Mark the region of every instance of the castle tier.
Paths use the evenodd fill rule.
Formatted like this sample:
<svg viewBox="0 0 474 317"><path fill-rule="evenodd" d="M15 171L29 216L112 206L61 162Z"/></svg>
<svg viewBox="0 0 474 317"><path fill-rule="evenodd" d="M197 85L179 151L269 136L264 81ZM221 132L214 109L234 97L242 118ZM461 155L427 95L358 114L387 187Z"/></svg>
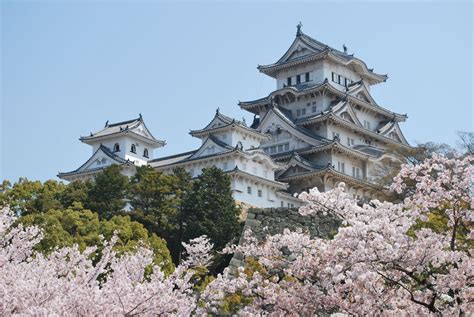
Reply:
<svg viewBox="0 0 474 317"><path fill-rule="evenodd" d="M261 99L238 103L241 108L254 114L254 121L251 126L224 115L218 110L208 125L202 129L190 131L191 135L202 140L201 146L195 150L153 160L153 149L164 146L166 142L155 139L146 126L141 116L137 119L111 124L107 123L103 129L79 140L93 147L92 157L75 171L58 174L61 179L70 180L88 179L110 164L124 165L124 175L134 175L136 166L148 164L159 170L170 174L175 167L183 167L195 178L201 174L204 168L214 166L220 168L231 177L231 187L235 200L246 205L261 207L285 207L298 206L302 203L292 195L316 187L321 191L330 190L343 180L347 185L347 189L354 198L386 198L387 193L375 182L381 167L405 160L403 153L411 148L400 129L399 123L406 120L407 115L395 113L379 105L370 94L370 86L386 81L387 76L376 73L361 60L347 53L346 48L341 52L310 37L302 32L299 24L295 39L285 54L274 64L258 66L259 71L276 80L276 90Z"/></svg>
<svg viewBox="0 0 474 317"><path fill-rule="evenodd" d="M153 158L153 150L165 145L164 141L158 140L153 136L146 126L141 114L139 118L135 119L111 124L107 121L103 129L84 137L80 137L80 141L92 146L92 155L85 163L75 170L68 172L59 173L58 177L68 181L85 180L91 178L106 167L112 164L117 164L123 166L123 173L128 176L132 176L135 172L135 166L146 165L149 160Z"/></svg>
<svg viewBox="0 0 474 317"><path fill-rule="evenodd" d="M254 114L255 118L251 128L269 137L261 145L262 150L278 162L286 165L285 169L278 172L275 177L279 181L289 183L289 192L300 192L316 186L320 191L327 191L343 180L354 198L384 198L387 194L375 183L378 166L404 160L402 153L410 147L398 124L406 120L407 115L395 113L377 104L370 94L370 86L386 81L387 76L378 74L368 68L364 62L347 53L347 48L342 52L320 42L303 33L299 24L296 37L287 52L274 64L258 66L259 71L276 79L276 89L266 97L257 100L238 103L241 108Z"/></svg>
<svg viewBox="0 0 474 317"><path fill-rule="evenodd" d="M267 136L249 127L244 123L228 117L217 110L215 116L204 129L190 131L191 136L202 139L202 145L197 150L152 160L148 163L158 170L171 174L174 168L181 167L188 171L194 177L199 176L204 168L213 166L221 169L230 176L232 193L235 200L248 206L267 207L285 207L300 206L300 201L286 192L288 185L275 180L275 171L283 170L284 166L274 162L271 157L260 149L261 142L268 140Z"/></svg>

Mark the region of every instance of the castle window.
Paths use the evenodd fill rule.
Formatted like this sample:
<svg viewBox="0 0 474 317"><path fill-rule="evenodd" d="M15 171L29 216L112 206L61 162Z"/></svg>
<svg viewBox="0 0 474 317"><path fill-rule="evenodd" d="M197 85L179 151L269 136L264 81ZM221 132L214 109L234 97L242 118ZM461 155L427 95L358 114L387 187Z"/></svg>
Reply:
<svg viewBox="0 0 474 317"><path fill-rule="evenodd" d="M296 116L300 116L301 114L301 109L297 109L296 112Z"/></svg>
<svg viewBox="0 0 474 317"><path fill-rule="evenodd" d="M312 113L316 113L317 109L317 106L312 106Z"/></svg>
<svg viewBox="0 0 474 317"><path fill-rule="evenodd" d="M310 74L311 73L307 72L305 74L305 81L308 82L310 81Z"/></svg>
<svg viewBox="0 0 474 317"><path fill-rule="evenodd" d="M252 193L252 189L249 185L247 188L247 193L250 194Z"/></svg>
<svg viewBox="0 0 474 317"><path fill-rule="evenodd" d="M304 109L301 109L301 115L304 115L302 116L306 115L306 108L302 108Z"/></svg>
<svg viewBox="0 0 474 317"><path fill-rule="evenodd" d="M284 206L284 202L282 200L281 202L281 208L285 207Z"/></svg>
<svg viewBox="0 0 474 317"><path fill-rule="evenodd" d="M297 75L296 78L296 84L300 84L301 82L301 75Z"/></svg>
<svg viewBox="0 0 474 317"><path fill-rule="evenodd" d="M262 197L262 190L259 189L258 192L258 197Z"/></svg>
<svg viewBox="0 0 474 317"><path fill-rule="evenodd" d="M289 77L287 79L287 85L290 86L292 85L292 79L293 78Z"/></svg>
<svg viewBox="0 0 474 317"><path fill-rule="evenodd" d="M119 143L115 143L113 149L114 152L116 152L120 151L120 147Z"/></svg>
<svg viewBox="0 0 474 317"><path fill-rule="evenodd" d="M285 151L288 151L289 149L289 143L287 143L283 146L285 147Z"/></svg>
<svg viewBox="0 0 474 317"><path fill-rule="evenodd" d="M357 167L353 167L352 170L352 174L353 174L352 176L356 178L360 178L360 169Z"/></svg>
<svg viewBox="0 0 474 317"><path fill-rule="evenodd" d="M337 80L337 75L333 72L332 73L332 80L333 82L337 82L337 81L336 78Z"/></svg>
<svg viewBox="0 0 474 317"><path fill-rule="evenodd" d="M338 171L342 173L345 173L345 163L338 162Z"/></svg>
<svg viewBox="0 0 474 317"><path fill-rule="evenodd" d="M136 153L136 145L134 144L131 145L131 150L129 150L133 153Z"/></svg>
<svg viewBox="0 0 474 317"><path fill-rule="evenodd" d="M364 120L364 127L370 130L371 129L370 124L370 122L366 120Z"/></svg>
<svg viewBox="0 0 474 317"><path fill-rule="evenodd" d="M143 155L145 158L149 158L149 154L148 149L144 149Z"/></svg>

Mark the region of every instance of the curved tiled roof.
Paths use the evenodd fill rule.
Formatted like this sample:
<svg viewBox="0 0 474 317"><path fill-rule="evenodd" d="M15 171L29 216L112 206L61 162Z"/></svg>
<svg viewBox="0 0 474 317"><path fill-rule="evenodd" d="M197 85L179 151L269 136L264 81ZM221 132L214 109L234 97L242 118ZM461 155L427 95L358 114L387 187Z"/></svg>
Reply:
<svg viewBox="0 0 474 317"><path fill-rule="evenodd" d="M88 172L103 169L104 167L95 168L81 171L81 169L91 162L95 155L100 151L101 151L107 156L116 162L120 164L125 164L130 163L134 164L131 161L123 159L111 151L105 146L101 144L88 160L75 170L68 172L59 172L57 176L60 178L64 176L72 175L84 172Z"/></svg>
<svg viewBox="0 0 474 317"><path fill-rule="evenodd" d="M190 133L193 136L199 137L200 136L205 136L209 134L216 133L217 131L229 128L233 126L242 129L248 133L265 139L266 137L251 127L249 127L243 122L234 119L229 117L222 114L218 111L216 111L216 115L214 117L207 126L202 129L198 130L191 130ZM215 127L211 127L212 122L217 118L223 123L223 125L219 125Z"/></svg>
<svg viewBox="0 0 474 317"><path fill-rule="evenodd" d="M164 141L156 139L149 130L146 125L141 115L138 118L130 120L109 124L107 120L104 128L94 133L92 133L88 136L83 136L79 138L79 140L86 143L93 140L98 139L104 138L117 135L130 133L135 135L138 137L146 139L150 142L158 144L162 146L166 144ZM143 135L133 130L142 124L146 130L146 131L149 136Z"/></svg>
<svg viewBox="0 0 474 317"><path fill-rule="evenodd" d="M266 65L260 65L257 67L260 71L270 75L277 70L292 66L311 60L329 57L346 65L349 64L354 63L358 65L362 68L364 75L372 81L372 83L379 83L385 81L388 77L387 75L383 75L373 72L373 69L368 68L365 62L349 54L340 51L321 42L320 42L304 33L299 30L293 42L283 56L275 63ZM289 60L289 54L299 41L301 42L310 48L314 52Z"/></svg>
<svg viewBox="0 0 474 317"><path fill-rule="evenodd" d="M307 85L302 88L298 89L298 85L285 87L274 91L267 96L262 98L251 101L242 101L238 104L241 108L256 113L252 110L259 106L268 105L272 102L272 98L276 95L280 95L289 92L296 94L297 96L301 94L308 93L317 92L321 90L328 91L333 94L342 99L346 99L360 106L374 111L383 114L383 115L391 118L395 117L398 121L403 121L407 118L407 114L400 114L396 113L376 104L373 104L350 94L354 91L342 91L330 83L327 78L322 82L324 83ZM360 83L357 85L364 85Z"/></svg>
<svg viewBox="0 0 474 317"><path fill-rule="evenodd" d="M293 128L303 134L313 139L324 142L330 142L330 140L317 134L310 130L303 127L301 127L296 124L295 123L293 118L289 112L285 109L277 106L273 106L271 110L267 112L263 118L261 118L260 122L263 122L268 115L272 112L274 113L288 124Z"/></svg>

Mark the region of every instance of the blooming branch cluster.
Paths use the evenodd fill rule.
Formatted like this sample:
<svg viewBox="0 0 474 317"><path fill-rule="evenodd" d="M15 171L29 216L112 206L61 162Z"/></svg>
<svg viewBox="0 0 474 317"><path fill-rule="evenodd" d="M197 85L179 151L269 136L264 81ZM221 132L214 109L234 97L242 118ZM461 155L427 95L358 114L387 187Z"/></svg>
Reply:
<svg viewBox="0 0 474 317"><path fill-rule="evenodd" d="M434 210L443 210L448 213L452 223L472 223L473 207L470 186L473 181L472 157L459 160L436 156L419 166L404 166L399 176L395 178L393 189L407 188L408 180L414 180L415 186L411 195L401 204L373 201L361 207L344 192L344 183L326 194L313 189L298 196L307 203L299 212L305 215L318 213L336 215L344 221L333 240L311 239L306 233L285 231L281 234L268 237L262 244L250 238L243 245L232 248L233 252L242 252L247 259L258 259L257 270L239 270L236 277L231 277L228 272L215 280L203 295L207 300L207 308L216 312L225 308L225 303L239 294L241 299L234 308L250 314L289 315L305 315L323 313L358 315L372 314L393 315L424 315L433 314L458 315L474 313L474 262L472 258L472 248L458 249L456 238L452 247L453 225L445 232L436 232L428 228L412 230L420 221L420 215L425 215Z"/></svg>
<svg viewBox="0 0 474 317"><path fill-rule="evenodd" d="M119 257L115 253L112 248L117 238L105 243L102 256L95 264L93 256L96 248L88 248L82 252L76 247L55 250L47 256L33 251L33 246L41 240L41 231L35 227L24 228L20 225L16 227L12 226L15 219L6 207L0 213L0 299L0 315L24 314L31 315L62 315L66 314L83 315L190 315L196 308L197 296L193 293L191 281L193 273L187 264L180 266L169 276L165 276L158 266L153 266L153 256L152 251L142 248ZM209 243L205 237L191 243L196 253L209 251ZM147 274L147 268L151 268L153 273ZM197 262L204 264L201 257Z"/></svg>
<svg viewBox="0 0 474 317"><path fill-rule="evenodd" d="M408 193L403 202L397 203L374 201L361 206L346 194L344 184L339 184L334 190L322 193L315 188L298 196L307 203L299 210L302 215L329 214L342 219L342 225L332 239L311 238L306 232L288 230L259 241L247 231L241 245L226 248L227 253L242 253L247 265L232 273L227 269L206 286L207 282L196 288L195 268L206 267L211 261L210 252L213 246L205 236L183 244L189 257L168 277L153 262L152 251L142 248L119 257L113 252L114 239L106 243L100 259L94 258L96 248L88 248L81 253L76 247L55 250L47 256L32 250L42 237L41 231L35 227L13 226L15 219L5 207L0 216L0 315L27 314L37 315L64 314L91 315L177 315L235 313L246 315L389 315L474 315L473 209L474 157L453 160L435 154L432 158L417 166L404 166L392 185L392 191ZM430 222L434 219L441 220L435 227Z"/></svg>

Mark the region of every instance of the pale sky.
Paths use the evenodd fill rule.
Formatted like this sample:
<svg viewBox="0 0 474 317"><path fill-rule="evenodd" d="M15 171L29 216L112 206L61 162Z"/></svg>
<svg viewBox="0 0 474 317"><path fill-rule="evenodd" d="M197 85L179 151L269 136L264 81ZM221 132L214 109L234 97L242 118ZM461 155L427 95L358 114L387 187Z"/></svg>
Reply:
<svg viewBox="0 0 474 317"><path fill-rule="evenodd" d="M258 72L256 65L273 63L282 56L294 39L297 22L302 21L304 33L341 50L343 44L378 73L390 75L387 82L373 87L372 94L379 104L398 113L408 113L409 119L400 126L410 143L433 141L456 145L456 130L473 131L473 5L471 1L417 2L354 2L242 1L225 2L211 1L165 2L155 1L22 1L1 1L1 162L0 179L16 180L21 176L40 180L55 179L58 171L64 172L76 169L91 156L91 147L78 141L79 136L101 129L106 121L113 122L135 118L141 112L148 127L157 138L167 140L167 146L154 152L156 158L198 148L199 141L188 134L189 130L202 128L211 120L218 106L224 114L240 119L244 116L250 123L252 115L240 109L236 103L266 96L275 88L275 80Z"/></svg>

